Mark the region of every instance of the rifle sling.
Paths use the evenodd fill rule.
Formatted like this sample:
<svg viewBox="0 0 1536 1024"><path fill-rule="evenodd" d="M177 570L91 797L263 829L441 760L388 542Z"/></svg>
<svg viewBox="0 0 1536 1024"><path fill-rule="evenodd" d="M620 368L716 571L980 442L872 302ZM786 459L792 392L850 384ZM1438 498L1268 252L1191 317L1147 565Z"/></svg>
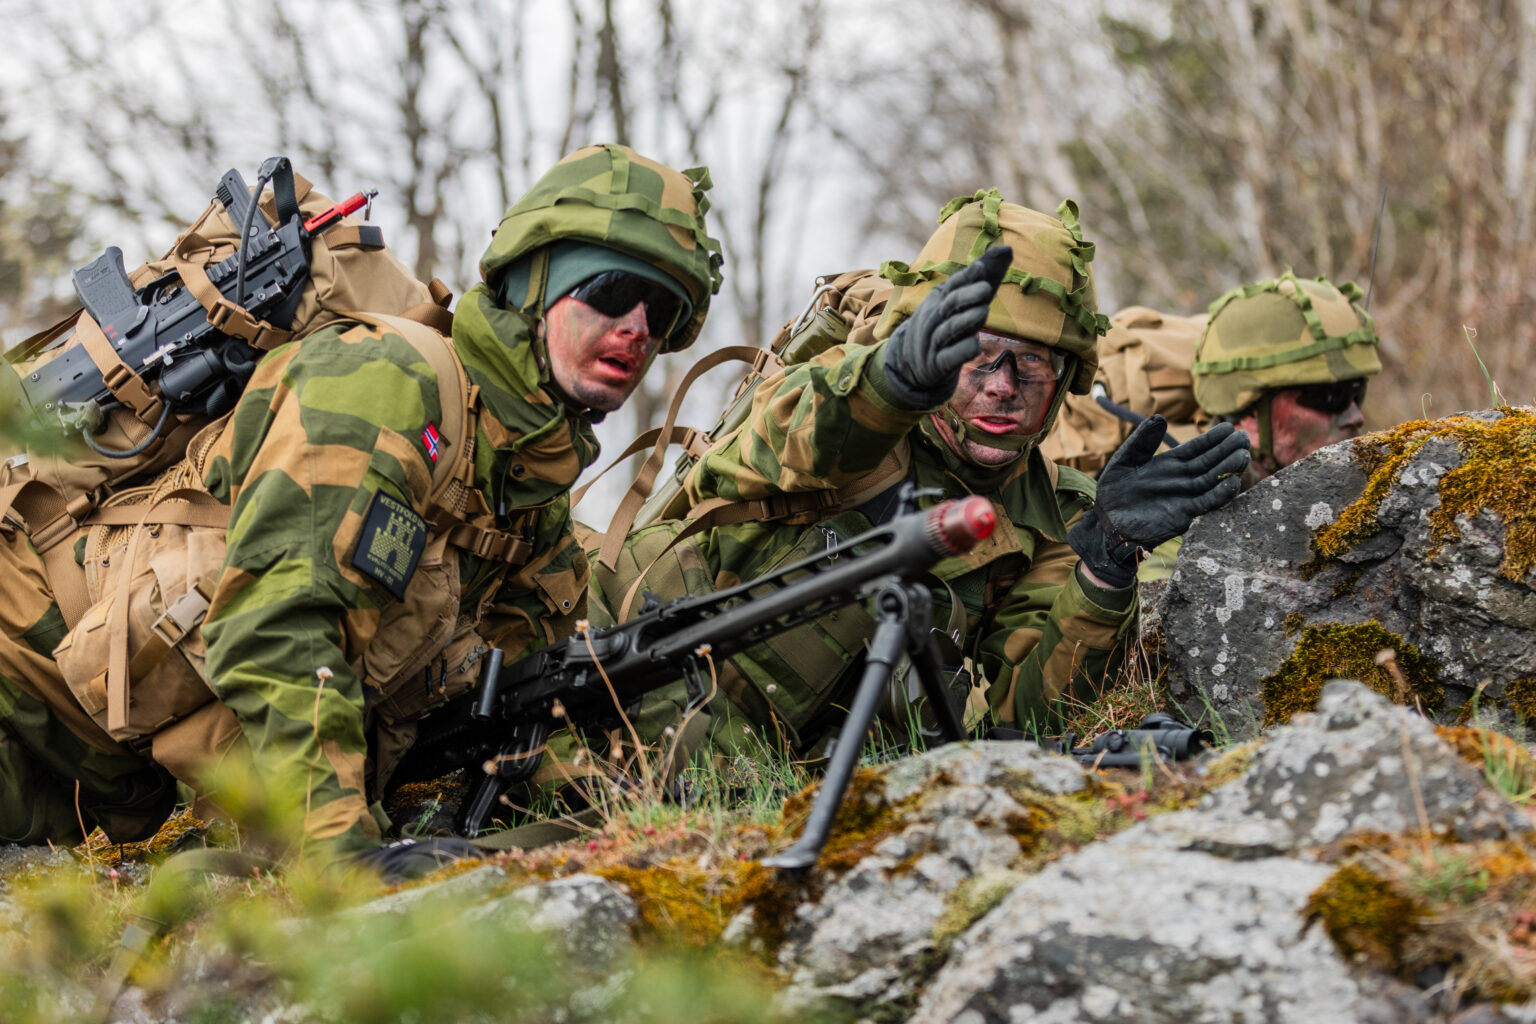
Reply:
<svg viewBox="0 0 1536 1024"><path fill-rule="evenodd" d="M488 851L504 851L514 849L529 850L590 834L600 828L604 821L601 809L589 808L574 815L568 815L562 820L537 821L513 828L480 836L471 840L474 845Z"/></svg>

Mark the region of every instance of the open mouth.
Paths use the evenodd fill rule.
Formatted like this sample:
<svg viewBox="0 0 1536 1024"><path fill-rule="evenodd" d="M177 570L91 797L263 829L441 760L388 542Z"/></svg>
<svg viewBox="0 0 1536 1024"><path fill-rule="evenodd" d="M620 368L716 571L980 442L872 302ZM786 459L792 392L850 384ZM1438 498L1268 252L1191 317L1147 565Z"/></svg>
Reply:
<svg viewBox="0 0 1536 1024"><path fill-rule="evenodd" d="M633 371L633 364L622 356L611 355L598 358L597 362L619 376L628 377Z"/></svg>
<svg viewBox="0 0 1536 1024"><path fill-rule="evenodd" d="M995 434L1006 434L1014 432L1018 428L1018 424L1011 418L996 416L983 415L971 417L970 422L985 432Z"/></svg>

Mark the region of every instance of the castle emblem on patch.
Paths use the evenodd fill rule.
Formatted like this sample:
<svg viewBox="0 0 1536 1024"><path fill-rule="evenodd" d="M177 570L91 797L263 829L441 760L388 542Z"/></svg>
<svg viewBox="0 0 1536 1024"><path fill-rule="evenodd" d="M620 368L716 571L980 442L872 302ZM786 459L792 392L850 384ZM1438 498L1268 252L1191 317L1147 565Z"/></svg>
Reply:
<svg viewBox="0 0 1536 1024"><path fill-rule="evenodd" d="M424 520L408 505L381 491L374 494L351 560L353 566L380 583L397 599L403 598L408 583L416 568L427 538L427 526Z"/></svg>

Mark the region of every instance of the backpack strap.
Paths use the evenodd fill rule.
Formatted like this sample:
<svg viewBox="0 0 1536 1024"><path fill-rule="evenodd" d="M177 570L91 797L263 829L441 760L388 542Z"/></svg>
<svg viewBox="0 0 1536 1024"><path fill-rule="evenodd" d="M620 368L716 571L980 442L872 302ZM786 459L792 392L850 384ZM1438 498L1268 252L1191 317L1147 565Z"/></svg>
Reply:
<svg viewBox="0 0 1536 1024"><path fill-rule="evenodd" d="M449 338L423 322L398 316L346 313L345 318L400 335L417 350L438 378L442 421L438 426L441 442L447 447L447 455L433 465L431 493L428 500L427 518L435 528L446 532L448 543L483 559L518 567L526 563L534 553L531 542L514 534L471 522L466 514L473 496L474 449L479 406L479 388L470 382ZM444 287L440 289L444 301L451 297Z"/></svg>
<svg viewBox="0 0 1536 1024"><path fill-rule="evenodd" d="M452 293L440 279L434 277L429 284L430 301L417 304L400 314L404 318L424 324L443 336L451 338L453 315L448 308L453 297Z"/></svg>
<svg viewBox="0 0 1536 1024"><path fill-rule="evenodd" d="M672 442L675 425L682 402L693 383L707 371L729 362L743 362L752 366L757 373L765 377L782 368L779 358L769 350L751 346L727 346L704 355L691 366L683 378L669 405L664 423L657 434L654 446L622 500L603 538L598 559L599 563L611 570L615 567L619 553L641 507L650 494L663 463L668 445Z"/></svg>
<svg viewBox="0 0 1536 1024"><path fill-rule="evenodd" d="M75 537L94 503L90 495L80 495L68 502L57 489L42 481L29 480L0 487L0 517L12 510L27 526L31 545L41 560L56 602L67 626L74 627L91 604L84 572L74 559L72 544L66 543Z"/></svg>
<svg viewBox="0 0 1536 1024"><path fill-rule="evenodd" d="M256 318L244 308L227 299L207 275L207 268L216 249L213 244L195 230L187 230L177 241L170 254L170 260L182 283L204 308L210 325L219 332L242 339L257 349L268 350L291 340L293 333Z"/></svg>

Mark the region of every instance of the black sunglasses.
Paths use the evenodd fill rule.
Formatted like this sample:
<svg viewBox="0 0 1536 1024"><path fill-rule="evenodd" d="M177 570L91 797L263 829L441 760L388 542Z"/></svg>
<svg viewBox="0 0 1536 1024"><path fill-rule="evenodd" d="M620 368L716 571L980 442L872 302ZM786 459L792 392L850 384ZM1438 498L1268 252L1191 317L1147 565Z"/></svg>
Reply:
<svg viewBox="0 0 1536 1024"><path fill-rule="evenodd" d="M1363 403L1367 382L1363 377L1351 380L1303 386L1297 389L1296 400L1298 404L1314 410L1336 415L1347 411L1351 406Z"/></svg>
<svg viewBox="0 0 1536 1024"><path fill-rule="evenodd" d="M585 280L568 294L606 316L617 318L628 314L637 304L644 303L648 330L652 337L665 340L674 330L682 305L677 295L663 285L627 271L610 269Z"/></svg>

